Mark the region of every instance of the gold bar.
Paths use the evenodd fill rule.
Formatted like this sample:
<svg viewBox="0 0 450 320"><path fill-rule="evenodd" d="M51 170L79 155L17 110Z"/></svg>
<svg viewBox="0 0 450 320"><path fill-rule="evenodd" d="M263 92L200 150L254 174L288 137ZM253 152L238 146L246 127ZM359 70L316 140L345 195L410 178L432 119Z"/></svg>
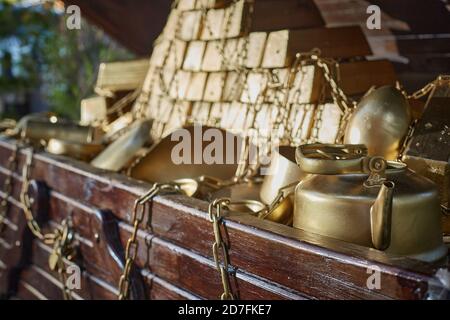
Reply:
<svg viewBox="0 0 450 320"><path fill-rule="evenodd" d="M320 48L323 57L341 58L371 55L371 50L364 34L359 26L352 26L348 27L328 28L321 28L297 30L283 30L269 33L262 65L263 68L280 68L288 66L291 64L297 53L308 52L316 48Z"/></svg>
<svg viewBox="0 0 450 320"><path fill-rule="evenodd" d="M259 72L250 72L247 77L240 101L244 103L256 103L258 99L262 99L263 90L266 88L268 81L266 74Z"/></svg>
<svg viewBox="0 0 450 320"><path fill-rule="evenodd" d="M323 76L320 70L314 66L303 66L300 70L296 75L294 79L293 85L289 93L289 103L296 103L300 104L317 102L319 100Z"/></svg>
<svg viewBox="0 0 450 320"><path fill-rule="evenodd" d="M223 26L225 14L225 9L220 9L216 10L211 10L207 11L206 16L204 20L202 25L202 29L200 38L203 40L214 40L223 38L224 35L223 30Z"/></svg>
<svg viewBox="0 0 450 320"><path fill-rule="evenodd" d="M107 110L108 106L106 97L97 96L81 100L80 117L80 124L84 126L93 124L97 124L107 119Z"/></svg>
<svg viewBox="0 0 450 320"><path fill-rule="evenodd" d="M213 126L218 126L221 128L226 128L222 126L223 117L224 113L228 113L224 110L228 110L230 104L228 103L217 102L212 104L209 117L208 125Z"/></svg>
<svg viewBox="0 0 450 320"><path fill-rule="evenodd" d="M173 81L171 82L169 91L170 93L170 97L173 99L182 100L186 98L188 88L191 82L191 73L186 71L180 70L178 70L175 75Z"/></svg>
<svg viewBox="0 0 450 320"><path fill-rule="evenodd" d="M185 125L187 120L187 116L191 106L190 102L184 101L177 101L172 107L170 117L167 121L163 133L163 137L168 135L177 129L181 128Z"/></svg>
<svg viewBox="0 0 450 320"><path fill-rule="evenodd" d="M322 110L320 119L321 125L317 128L319 128L318 135L318 140L314 142L329 144L335 144L339 128L341 117L341 112L339 106L333 103L327 103L317 107ZM319 119L315 119L317 122Z"/></svg>
<svg viewBox="0 0 450 320"><path fill-rule="evenodd" d="M186 94L185 99L191 101L201 101L203 98L205 87L206 81L208 74L204 72L199 72L197 73L191 73L189 86L188 86Z"/></svg>
<svg viewBox="0 0 450 320"><path fill-rule="evenodd" d="M167 68L161 69L163 68L157 68L156 70L155 68L155 73L154 78L152 84L153 84L151 92L152 97L155 96L161 96L170 95L170 91L172 83L174 80L176 71L174 70L176 69Z"/></svg>
<svg viewBox="0 0 450 320"><path fill-rule="evenodd" d="M292 108L291 113L289 120L292 125L292 130L290 134L292 138L292 145L298 145L307 143L310 136L313 120L314 115L316 107L312 104L295 104L290 108Z"/></svg>
<svg viewBox="0 0 450 320"><path fill-rule="evenodd" d="M105 63L101 63L99 67L99 71L96 86L96 90L100 93L107 91L111 92L120 91L129 91L134 90L142 85L147 74L149 63L148 59L142 59L140 60L125 61L119 62Z"/></svg>
<svg viewBox="0 0 450 320"><path fill-rule="evenodd" d="M171 39L169 40L175 39L178 25L179 19L181 19L181 12L177 10L171 10L165 26L163 30L163 34L162 34L164 39Z"/></svg>
<svg viewBox="0 0 450 320"><path fill-rule="evenodd" d="M206 46L206 42L202 41L193 41L189 43L187 51L185 60L184 61L183 68L184 70L195 71L200 71L201 69Z"/></svg>
<svg viewBox="0 0 450 320"><path fill-rule="evenodd" d="M177 9L182 11L191 10L195 9L196 5L196 0L179 0L178 4Z"/></svg>
<svg viewBox="0 0 450 320"><path fill-rule="evenodd" d="M202 70L205 71L212 72L221 71L223 63L223 51L225 47L222 42L217 40L208 41L206 47L205 53L202 65Z"/></svg>
<svg viewBox="0 0 450 320"><path fill-rule="evenodd" d="M179 31L179 36L181 40L188 41L195 40L199 39L201 29L202 11L184 11L181 16L182 21L181 23L181 27Z"/></svg>
<svg viewBox="0 0 450 320"><path fill-rule="evenodd" d="M222 97L222 101L232 101L239 100L242 94L242 92L246 79L244 74L240 74L236 72L228 72L227 75L224 88L223 89Z"/></svg>
<svg viewBox="0 0 450 320"><path fill-rule="evenodd" d="M227 75L226 72L214 72L216 73L211 73L208 75L208 79L206 85L204 96L204 101L211 102L218 102L223 101L222 98L223 90L225 83Z"/></svg>
<svg viewBox="0 0 450 320"><path fill-rule="evenodd" d="M151 65L157 67L174 68L178 69L182 66L184 58L186 47L186 42L179 40L175 40L173 41L164 39L155 45L153 51L150 62Z"/></svg>
<svg viewBox="0 0 450 320"><path fill-rule="evenodd" d="M250 4L244 0L240 0L225 9L225 15L224 20L223 33L226 38L233 38L241 36L244 32L246 28L247 19L250 12Z"/></svg>
<svg viewBox="0 0 450 320"><path fill-rule="evenodd" d="M257 68L261 66L262 61L264 53L267 37L267 33L263 32L253 32L249 34L248 50L245 65L248 68Z"/></svg>
<svg viewBox="0 0 450 320"><path fill-rule="evenodd" d="M211 103L203 102L194 102L192 108L192 112L190 118L190 123L194 123L208 124L209 114L212 104Z"/></svg>

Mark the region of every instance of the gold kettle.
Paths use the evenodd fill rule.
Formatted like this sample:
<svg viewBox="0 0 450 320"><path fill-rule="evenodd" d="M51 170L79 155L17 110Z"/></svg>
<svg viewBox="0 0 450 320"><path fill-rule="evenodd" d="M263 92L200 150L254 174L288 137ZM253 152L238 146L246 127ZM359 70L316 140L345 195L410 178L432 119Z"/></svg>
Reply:
<svg viewBox="0 0 450 320"><path fill-rule="evenodd" d="M296 160L302 171L312 174L301 181L296 188L294 210L294 227L310 232L377 249L396 255L406 256L425 261L435 261L445 256L448 250L443 244L438 192L434 183L408 169L404 163L386 161L383 157L367 157L367 148L363 145L329 145L313 144L299 147L296 151Z"/></svg>

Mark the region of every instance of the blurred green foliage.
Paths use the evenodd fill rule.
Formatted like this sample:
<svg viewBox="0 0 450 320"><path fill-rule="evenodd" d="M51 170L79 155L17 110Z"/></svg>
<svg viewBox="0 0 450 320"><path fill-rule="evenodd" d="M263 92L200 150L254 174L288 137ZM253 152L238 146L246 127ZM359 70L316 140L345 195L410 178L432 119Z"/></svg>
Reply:
<svg viewBox="0 0 450 320"><path fill-rule="evenodd" d="M74 119L79 118L79 108L81 100L92 95L100 62L127 60L133 58L132 54L119 46L101 31L82 19L81 30L69 30L66 26L67 15L62 11L55 10L52 6L40 5L25 5L22 1L0 0L0 59L4 68L9 62L9 56L12 56L12 62L13 77L6 74L0 74L0 93L29 92L39 89L45 101L51 110L63 116Z"/></svg>

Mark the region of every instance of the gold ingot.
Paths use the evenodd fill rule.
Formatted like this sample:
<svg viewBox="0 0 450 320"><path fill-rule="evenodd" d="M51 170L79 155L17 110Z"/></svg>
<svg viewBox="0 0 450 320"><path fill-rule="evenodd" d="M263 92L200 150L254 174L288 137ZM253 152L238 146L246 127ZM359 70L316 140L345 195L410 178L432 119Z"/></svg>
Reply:
<svg viewBox="0 0 450 320"><path fill-rule="evenodd" d="M104 144L88 143L79 143L73 142L57 139L50 139L47 144L46 151L52 154L69 156L76 159L84 161L89 161L101 152L104 148Z"/></svg>
<svg viewBox="0 0 450 320"><path fill-rule="evenodd" d="M141 86L147 74L149 66L149 59L140 59L142 60L123 61L119 62L101 63L99 67L99 71L96 86L96 92L102 96L106 94L110 97L114 92L121 91L131 91Z"/></svg>
<svg viewBox="0 0 450 320"><path fill-rule="evenodd" d="M237 153L236 143L230 144L231 140L237 137L218 128L211 128L218 131L223 141L221 153L225 158L227 154L232 154L234 159L229 159L222 164L205 164L203 157L206 149L210 142L203 140L203 134L211 127L190 126L183 129L176 130L171 134L152 147L146 156L141 159L134 167L130 168L129 175L133 178L153 183L167 183L186 178L194 179L198 179L203 176L211 177L220 180L228 180L233 178L237 170L238 158ZM189 160L178 164L174 162L172 153L177 152L177 148L181 146L183 137L188 140L184 142L189 150L185 150L190 154L185 155Z"/></svg>
<svg viewBox="0 0 450 320"><path fill-rule="evenodd" d="M257 68L261 66L263 56L267 38L267 32L251 32L248 37L248 52L245 63L246 67L251 69L253 68Z"/></svg>
<svg viewBox="0 0 450 320"><path fill-rule="evenodd" d="M195 9L196 5L196 0L179 0L178 2L177 9L181 11L184 11L191 10Z"/></svg>
<svg viewBox="0 0 450 320"><path fill-rule="evenodd" d="M443 245L441 217L438 192L435 184L409 170L406 165L396 162L387 162L381 157L367 157L364 145L317 145L300 146L297 150L297 160L301 170L311 174L297 186L295 194L294 217L294 227L313 233L381 250L393 255L405 256L424 261L436 261L446 256L448 249Z"/></svg>
<svg viewBox="0 0 450 320"><path fill-rule="evenodd" d="M408 102L405 96L398 90L391 86L385 86L373 91L362 99L353 114L347 126L344 141L347 144L362 144L367 145L369 156L381 156L388 160L396 160L399 154L399 149L408 131L409 126L411 122L411 114Z"/></svg>
<svg viewBox="0 0 450 320"><path fill-rule="evenodd" d="M187 53L186 51L186 56L183 63L183 68L184 70L193 71L200 71L201 69L204 54L206 46L206 42L202 41L191 41L188 46Z"/></svg>
<svg viewBox="0 0 450 320"><path fill-rule="evenodd" d="M80 117L80 124L85 125L97 124L103 121L107 120L107 116L108 104L106 97L98 96L97 96L81 100Z"/></svg>
<svg viewBox="0 0 450 320"><path fill-rule="evenodd" d="M202 24L201 39L204 40L214 40L223 38L224 34L224 31L222 27L222 24L225 17L225 9L218 9L216 10L208 10Z"/></svg>
<svg viewBox="0 0 450 320"><path fill-rule="evenodd" d="M133 158L134 154L147 144L150 144L151 140L150 135L150 131L152 127L152 120L139 120L133 124L128 132L123 135L110 145L91 162L91 165L97 168L114 171L119 171Z"/></svg>
<svg viewBox="0 0 450 320"><path fill-rule="evenodd" d="M222 57L222 53L221 50L224 50L225 46L222 41L216 40L211 40L213 41L208 41L206 47L204 57L202 63L202 70L209 72L216 72L221 71L224 66L224 61L225 57Z"/></svg>
<svg viewBox="0 0 450 320"><path fill-rule="evenodd" d="M201 31L202 13L201 11L186 11L181 13L181 18L182 20L178 35L181 40L188 41L199 39L200 31Z"/></svg>
<svg viewBox="0 0 450 320"><path fill-rule="evenodd" d="M171 40L167 39L163 39L160 41L156 42L153 51L150 61L150 65L156 67L161 67L173 69L179 69L183 64L186 48L186 42L177 39Z"/></svg>
<svg viewBox="0 0 450 320"><path fill-rule="evenodd" d="M324 143L335 143L339 130L342 116L340 107L334 103L325 103L317 107L321 111L316 113L321 115L320 118L313 119L320 122L317 127L318 130L317 135L317 142Z"/></svg>
<svg viewBox="0 0 450 320"><path fill-rule="evenodd" d="M219 102L224 101L223 96L223 91L226 82L227 76L226 72L216 72L212 73L209 73L204 93L203 100L207 102Z"/></svg>
<svg viewBox="0 0 450 320"><path fill-rule="evenodd" d="M200 72L198 73L193 73L190 75L190 79L189 84L187 87L185 95L185 99L189 101L201 101L203 98L206 82L208 75L208 74L204 72Z"/></svg>
<svg viewBox="0 0 450 320"><path fill-rule="evenodd" d="M206 75L203 75L203 78L199 77L197 73L192 73L182 70L178 70L175 74L171 83L170 81L169 92L170 98L180 100L186 99L187 93L189 88L192 87L192 82L197 82L195 83L201 82L202 78L206 82ZM199 89L193 91L198 94ZM203 90L201 93L203 94Z"/></svg>
<svg viewBox="0 0 450 320"><path fill-rule="evenodd" d="M133 121L133 114L129 112L123 115L104 127L105 134L103 137L103 141L109 143L119 132L123 130L130 125Z"/></svg>
<svg viewBox="0 0 450 320"><path fill-rule="evenodd" d="M226 38L235 38L241 36L246 30L247 25L252 5L245 0L238 0L231 5L226 8L224 21L228 22L223 26L224 30L223 33Z"/></svg>

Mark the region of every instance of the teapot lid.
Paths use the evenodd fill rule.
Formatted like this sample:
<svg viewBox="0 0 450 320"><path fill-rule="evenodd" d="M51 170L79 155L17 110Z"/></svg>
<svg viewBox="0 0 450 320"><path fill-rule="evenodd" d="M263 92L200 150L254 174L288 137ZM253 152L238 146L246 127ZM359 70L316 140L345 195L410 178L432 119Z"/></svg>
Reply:
<svg viewBox="0 0 450 320"><path fill-rule="evenodd" d="M368 151L366 145L346 145L324 144L308 144L297 147L296 154L296 160L301 169L305 172L316 174L341 174L359 172L363 171L363 159L367 157Z"/></svg>

